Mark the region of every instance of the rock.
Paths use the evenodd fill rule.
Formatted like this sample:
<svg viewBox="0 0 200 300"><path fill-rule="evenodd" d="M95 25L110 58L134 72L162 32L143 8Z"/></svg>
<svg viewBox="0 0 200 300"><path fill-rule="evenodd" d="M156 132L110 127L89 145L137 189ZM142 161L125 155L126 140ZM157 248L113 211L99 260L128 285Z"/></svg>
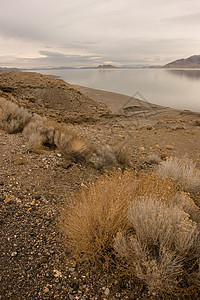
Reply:
<svg viewBox="0 0 200 300"><path fill-rule="evenodd" d="M106 296L109 295L110 291L109 288L106 288L104 292Z"/></svg>
<svg viewBox="0 0 200 300"><path fill-rule="evenodd" d="M47 287L46 286L43 290L44 293L48 293L49 292L49 288Z"/></svg>
<svg viewBox="0 0 200 300"><path fill-rule="evenodd" d="M62 274L59 270L55 269L53 270L54 274L54 277L62 277Z"/></svg>
<svg viewBox="0 0 200 300"><path fill-rule="evenodd" d="M168 145L167 144L166 149L171 150L175 149L174 148L174 146L172 145Z"/></svg>
<svg viewBox="0 0 200 300"><path fill-rule="evenodd" d="M69 272L74 272L75 270L75 268L71 267L67 270L69 270Z"/></svg>
<svg viewBox="0 0 200 300"><path fill-rule="evenodd" d="M143 147L139 147L140 152L141 151L145 151L145 148Z"/></svg>
<svg viewBox="0 0 200 300"><path fill-rule="evenodd" d="M160 149L160 145L159 144L155 144L154 148L156 149Z"/></svg>
<svg viewBox="0 0 200 300"><path fill-rule="evenodd" d="M161 159L164 159L169 156L168 155L166 152L159 152L159 155Z"/></svg>

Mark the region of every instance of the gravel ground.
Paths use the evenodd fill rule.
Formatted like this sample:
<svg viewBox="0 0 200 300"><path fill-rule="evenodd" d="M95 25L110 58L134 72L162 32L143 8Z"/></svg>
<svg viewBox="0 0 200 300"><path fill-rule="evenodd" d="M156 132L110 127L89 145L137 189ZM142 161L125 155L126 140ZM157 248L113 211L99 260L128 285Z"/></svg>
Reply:
<svg viewBox="0 0 200 300"><path fill-rule="evenodd" d="M119 277L115 268L110 273L100 272L92 273L82 265L78 265L71 257L64 244L64 240L58 228L59 210L64 205L69 204L69 195L79 190L81 186L89 181L95 181L101 173L97 170L93 169L89 166L66 162L58 150L51 150L38 153L27 152L26 141L21 133L9 135L0 129L0 248L1 254L0 271L0 299L148 299L156 299L150 297L144 284L135 279L131 281ZM76 131L93 143L105 143L113 147L119 144L123 145L133 167L137 170L150 170L154 167L148 162L148 155L156 154L162 157L176 156L180 157L186 154L194 160L200 169L200 128L199 115L191 112L181 112L173 110L168 110L147 118L139 117L114 116L101 104L95 102L89 98L60 80L33 73L26 74L19 72L0 72L0 95L25 107L30 111L44 115L61 122L65 121ZM86 118L88 106L90 109L89 118ZM56 94L60 104L56 106ZM84 104L78 109L81 100ZM60 96L56 91L62 89ZM55 90L52 94L48 90ZM76 115L78 122L74 122ZM169 297L164 299L174 299Z"/></svg>

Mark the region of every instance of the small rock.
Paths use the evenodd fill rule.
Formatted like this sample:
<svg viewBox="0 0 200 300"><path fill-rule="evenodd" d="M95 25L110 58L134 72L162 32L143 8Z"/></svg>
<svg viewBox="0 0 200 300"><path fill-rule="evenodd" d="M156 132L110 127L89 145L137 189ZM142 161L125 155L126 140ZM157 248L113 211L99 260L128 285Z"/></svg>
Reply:
<svg viewBox="0 0 200 300"><path fill-rule="evenodd" d="M161 159L164 159L169 156L168 155L166 152L160 152L159 155Z"/></svg>
<svg viewBox="0 0 200 300"><path fill-rule="evenodd" d="M44 293L48 293L49 292L49 288L47 287L46 286L43 290Z"/></svg>
<svg viewBox="0 0 200 300"><path fill-rule="evenodd" d="M155 144L155 147L153 148L158 149L160 148L160 145L159 144Z"/></svg>
<svg viewBox="0 0 200 300"><path fill-rule="evenodd" d="M62 274L59 270L55 269L52 271L54 272L54 276L57 277L62 277Z"/></svg>
<svg viewBox="0 0 200 300"><path fill-rule="evenodd" d="M104 292L106 296L109 295L110 291L109 288L106 288Z"/></svg>
<svg viewBox="0 0 200 300"><path fill-rule="evenodd" d="M9 203L11 201L11 197L10 199L7 195L5 199L4 198L4 203Z"/></svg>
<svg viewBox="0 0 200 300"><path fill-rule="evenodd" d="M141 151L145 151L145 148L143 147L139 147L140 152Z"/></svg>
<svg viewBox="0 0 200 300"><path fill-rule="evenodd" d="M16 252L12 252L11 255L12 257L17 256L17 252L15 251Z"/></svg>
<svg viewBox="0 0 200 300"><path fill-rule="evenodd" d="M75 270L75 268L71 267L67 270L69 270L69 272L74 272Z"/></svg>
<svg viewBox="0 0 200 300"><path fill-rule="evenodd" d="M175 149L174 148L174 146L170 145L168 145L167 144L166 149L171 150Z"/></svg>

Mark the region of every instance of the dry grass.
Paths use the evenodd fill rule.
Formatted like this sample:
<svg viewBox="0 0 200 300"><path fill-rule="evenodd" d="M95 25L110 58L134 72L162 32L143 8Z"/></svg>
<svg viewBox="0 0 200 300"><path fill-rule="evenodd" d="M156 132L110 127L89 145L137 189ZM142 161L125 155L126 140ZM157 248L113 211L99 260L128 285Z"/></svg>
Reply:
<svg viewBox="0 0 200 300"><path fill-rule="evenodd" d="M132 190L137 183L135 174L129 175L129 180L130 186L125 185L125 179L119 171L114 174L107 174L100 177L98 181L87 188L82 188L75 199L70 208L64 209L61 214L61 222L60 227L63 233L66 235L69 249L75 258L83 262L89 262L93 265L106 265L112 256L113 252L113 240L120 228L125 229L127 225L126 217L127 211L127 204L130 200L132 196Z"/></svg>
<svg viewBox="0 0 200 300"><path fill-rule="evenodd" d="M50 147L54 145L54 136L55 130L53 124L49 123L48 122L45 118L37 117L29 123L24 129L23 133L25 137L26 137L28 141L27 146L29 150L37 152L39 150L43 149L45 145L49 147Z"/></svg>
<svg viewBox="0 0 200 300"><path fill-rule="evenodd" d="M95 183L81 189L75 198L69 206L61 209L60 229L66 238L67 248L75 259L91 268L95 267L108 269L116 263L119 271L128 276L135 276L144 281L151 293L159 294L174 290L185 275L192 278L198 268L199 246L199 210L190 197L185 193L177 191L171 179L161 179L155 174L139 174L131 170L123 172L119 170L102 175Z"/></svg>
<svg viewBox="0 0 200 300"><path fill-rule="evenodd" d="M158 175L162 178L169 177L173 179L175 183L176 184L180 184L185 192L190 192L194 193L200 191L200 172L196 167L192 160L186 157L182 158L172 158L160 163L156 171Z"/></svg>
<svg viewBox="0 0 200 300"><path fill-rule="evenodd" d="M107 169L116 168L118 164L115 153L111 150L109 146L100 144L96 145L91 143L66 126L62 126L58 123L41 117L38 115L31 115L24 109L4 99L0 99L0 123L3 129L10 133L14 133L23 131L24 136L26 137L28 142L27 145L30 151L38 152L46 147L51 148L56 147L60 149L66 159L76 162L81 162L90 164L97 169L103 170Z"/></svg>
<svg viewBox="0 0 200 300"><path fill-rule="evenodd" d="M161 162L162 160L158 154L151 154L146 158L146 162L150 164L157 164Z"/></svg>
<svg viewBox="0 0 200 300"><path fill-rule="evenodd" d="M75 257L82 261L87 261L93 264L101 263L109 260L113 253L113 241L118 231L126 229L128 225L127 216L128 204L140 196L155 194L165 202L172 195L177 194L173 187L170 180L165 180L161 182L156 175L151 174L147 175L143 174L138 177L137 173L128 170L124 174L119 170L113 173L108 173L100 177L98 181L87 188L81 189L71 206L64 209L61 214L62 218L61 227L68 240L68 246Z"/></svg>
<svg viewBox="0 0 200 300"><path fill-rule="evenodd" d="M64 157L68 160L75 162L80 162L90 164L97 169L107 169L112 168L117 166L117 164L115 156L111 149L107 146L99 145L97 146L91 143L82 137L70 128L61 125L56 122L45 119L40 117L32 120L25 128L23 133L27 137L28 141L28 149L32 151L36 151L40 150L44 148L44 146L51 148L52 147L57 147L62 153Z"/></svg>
<svg viewBox="0 0 200 300"><path fill-rule="evenodd" d="M15 133L22 132L24 127L27 125L30 120L32 116L32 115L27 112L23 107L20 107L13 103L4 99L5 98L1 98L0 101L1 112L0 117L0 125L6 132L11 133Z"/></svg>
<svg viewBox="0 0 200 300"><path fill-rule="evenodd" d="M191 259L199 255L199 249L197 224L190 219L188 214L175 205L162 202L152 198L143 198L130 204L129 208L128 217L132 227L132 234L125 234L119 233L115 240L115 247L119 254L126 259L126 262L137 277L145 281L150 292L158 293L172 291L176 288L183 272L183 266L187 264Z"/></svg>

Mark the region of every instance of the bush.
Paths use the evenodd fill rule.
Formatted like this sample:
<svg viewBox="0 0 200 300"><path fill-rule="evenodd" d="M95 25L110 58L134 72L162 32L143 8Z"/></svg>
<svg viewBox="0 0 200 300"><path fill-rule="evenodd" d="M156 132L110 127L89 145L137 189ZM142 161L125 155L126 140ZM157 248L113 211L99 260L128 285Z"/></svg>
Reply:
<svg viewBox="0 0 200 300"><path fill-rule="evenodd" d="M0 98L0 107L2 111L0 117L0 125L6 132L11 133L15 133L22 132L24 127L27 125L30 120L32 116L31 114L30 114L22 107L17 106L16 104L6 100L4 98Z"/></svg>
<svg viewBox="0 0 200 300"><path fill-rule="evenodd" d="M162 160L158 154L151 154L146 158L146 162L150 164L157 164L161 162Z"/></svg>
<svg viewBox="0 0 200 300"><path fill-rule="evenodd" d="M90 184L88 188L82 188L77 195L70 207L65 208L61 213L61 220L60 227L62 231L67 238L67 244L73 255L77 260L95 265L105 266L111 258L113 254L113 240L120 228L125 229L127 225L126 217L127 211L127 204L130 200L132 195L132 190L136 184L136 179L135 174L129 176L129 180L130 186L125 185L125 179L119 171L114 174L107 174L100 177L95 184Z"/></svg>
<svg viewBox="0 0 200 300"><path fill-rule="evenodd" d="M172 291L176 288L183 272L183 266L187 266L188 261L190 262L195 256L196 260L199 254L198 233L197 224L189 219L189 215L175 205L162 202L152 198L143 198L130 204L128 215L128 219L132 228L131 234L127 234L119 233L115 240L115 247L119 254L126 259L126 262L137 277L145 281L148 287L149 291L156 293Z"/></svg>
<svg viewBox="0 0 200 300"><path fill-rule="evenodd" d="M175 183L181 185L184 191L187 192L191 192L195 193L200 191L200 172L196 167L196 166L193 162L193 161L186 157L182 158L172 158L160 163L156 171L158 175L162 178L169 177L173 179Z"/></svg>
<svg viewBox="0 0 200 300"><path fill-rule="evenodd" d="M193 284L198 269L199 245L199 209L187 194L178 192L170 179L161 179L155 174L139 174L130 170L123 172L118 170L114 172L108 172L100 177L95 183L81 189L69 206L62 208L60 222L60 229L65 237L68 250L77 261L84 264L89 269L97 268L111 270L113 265L117 266L119 274L127 275L129 279L136 277L145 282L151 293L159 294L175 290L180 282L186 277L190 278Z"/></svg>
<svg viewBox="0 0 200 300"><path fill-rule="evenodd" d="M55 130L53 124L49 123L48 122L45 118L41 118L40 116L35 116L31 121L24 129L23 133L25 137L26 137L28 141L27 145L29 150L38 152L37 151L42 149L45 147L43 146L53 147L54 143L54 136Z"/></svg>
<svg viewBox="0 0 200 300"><path fill-rule="evenodd" d="M113 173L107 173L99 178L96 183L90 184L88 188L82 188L74 200L70 207L65 208L61 213L61 222L60 227L67 238L67 243L70 250L77 259L84 262L91 262L93 265L109 261L113 254L113 241L118 231L126 229L128 225L127 216L128 204L139 197L154 194L164 201L176 193L170 180L166 180L160 181L156 175L150 174L147 175L143 174L139 176L136 172L130 171L122 172L119 170Z"/></svg>

